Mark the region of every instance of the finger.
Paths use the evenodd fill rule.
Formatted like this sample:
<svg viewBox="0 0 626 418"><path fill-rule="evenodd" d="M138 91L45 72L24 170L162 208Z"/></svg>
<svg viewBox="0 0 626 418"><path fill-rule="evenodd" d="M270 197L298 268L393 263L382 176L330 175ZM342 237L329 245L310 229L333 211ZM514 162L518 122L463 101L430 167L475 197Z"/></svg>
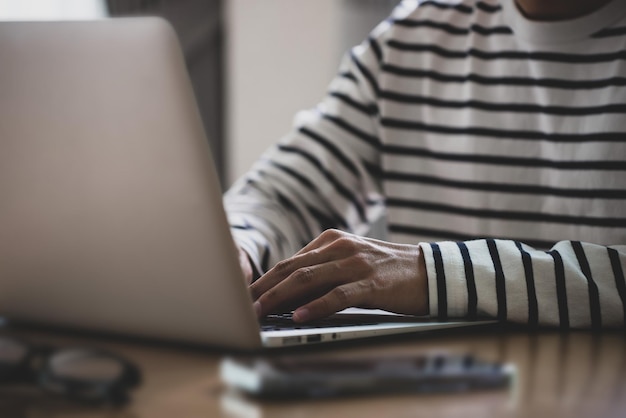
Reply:
<svg viewBox="0 0 626 418"><path fill-rule="evenodd" d="M342 231L334 229L329 229L324 231L317 237L310 242L295 254L298 255L303 254L316 249L320 249L335 241L335 240L346 235L346 233Z"/></svg>
<svg viewBox="0 0 626 418"><path fill-rule="evenodd" d="M304 322L324 318L349 307L359 306L363 305L365 293L363 287L363 282L351 282L346 284L336 287L322 296L298 308L294 311L293 318L294 322Z"/></svg>
<svg viewBox="0 0 626 418"><path fill-rule="evenodd" d="M331 262L318 265L304 267L297 270L284 280L260 296L255 303L255 309L261 317L271 313L282 312L295 308L323 295L342 283L339 268L335 262Z"/></svg>
<svg viewBox="0 0 626 418"><path fill-rule="evenodd" d="M264 275L252 284L249 288L253 300L257 300L262 295L276 286L296 271L303 268L319 265L328 262L332 258L332 254L316 251L310 251L306 253L297 255L278 263Z"/></svg>
<svg viewBox="0 0 626 418"><path fill-rule="evenodd" d="M330 229L325 231L289 259L281 261L263 276L250 286L250 290L253 300L257 300L260 296L279 283L299 268L321 264L329 261L337 256L337 252L329 247L340 238L345 237L346 233L338 230Z"/></svg>

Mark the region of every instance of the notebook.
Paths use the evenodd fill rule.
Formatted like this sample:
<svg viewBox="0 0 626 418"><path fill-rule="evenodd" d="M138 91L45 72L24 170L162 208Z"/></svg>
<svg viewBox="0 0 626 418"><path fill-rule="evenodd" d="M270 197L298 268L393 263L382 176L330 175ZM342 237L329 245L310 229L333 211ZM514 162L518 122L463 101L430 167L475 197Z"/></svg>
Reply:
<svg viewBox="0 0 626 418"><path fill-rule="evenodd" d="M244 350L313 343L480 324L485 322L441 322L382 313L383 324L368 311L350 310L342 314L366 323L356 326L325 324L323 328L260 331L223 209L221 190L177 38L168 23L157 18L124 18L93 21L0 23L0 258L0 314L11 321L44 324Z"/></svg>

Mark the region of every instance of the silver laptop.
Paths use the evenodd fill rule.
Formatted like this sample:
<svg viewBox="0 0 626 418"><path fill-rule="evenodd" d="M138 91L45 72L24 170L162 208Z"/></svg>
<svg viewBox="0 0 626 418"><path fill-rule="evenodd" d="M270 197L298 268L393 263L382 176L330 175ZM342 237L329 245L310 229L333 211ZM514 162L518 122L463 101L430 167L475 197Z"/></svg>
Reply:
<svg viewBox="0 0 626 418"><path fill-rule="evenodd" d="M242 275L222 205L220 188L177 39L170 26L158 18L132 18L82 22L0 22L0 314L11 320L250 350L263 347L312 343L479 324L475 322L438 322L386 315L384 323L374 323L381 318L367 317L367 325L347 326L332 324L326 328L260 331ZM344 314L362 321L364 312Z"/></svg>

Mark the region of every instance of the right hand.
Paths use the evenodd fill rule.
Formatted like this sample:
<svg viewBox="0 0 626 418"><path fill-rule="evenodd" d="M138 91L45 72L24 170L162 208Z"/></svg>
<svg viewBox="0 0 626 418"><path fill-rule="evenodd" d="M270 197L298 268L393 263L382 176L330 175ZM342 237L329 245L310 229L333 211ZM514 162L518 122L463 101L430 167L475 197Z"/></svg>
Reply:
<svg viewBox="0 0 626 418"><path fill-rule="evenodd" d="M429 306L427 273L423 254L419 245L391 243L336 230L328 229L293 256L278 263L250 286L256 312L259 317L274 313L294 310L293 321L300 322L323 318L348 307L380 309L406 315L427 315Z"/></svg>

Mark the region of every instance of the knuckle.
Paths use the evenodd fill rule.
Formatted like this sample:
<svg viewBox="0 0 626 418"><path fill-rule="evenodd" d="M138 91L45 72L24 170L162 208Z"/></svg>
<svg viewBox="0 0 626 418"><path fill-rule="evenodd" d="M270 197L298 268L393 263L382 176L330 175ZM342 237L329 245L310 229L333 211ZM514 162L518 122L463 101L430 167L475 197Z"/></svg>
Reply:
<svg viewBox="0 0 626 418"><path fill-rule="evenodd" d="M341 237L345 234L344 232L337 229L332 228L330 229L326 229L319 235L325 239L328 239L335 240Z"/></svg>
<svg viewBox="0 0 626 418"><path fill-rule="evenodd" d="M352 293L344 286L340 286L335 288L331 292L331 296L337 301L340 306L349 306Z"/></svg>
<svg viewBox="0 0 626 418"><path fill-rule="evenodd" d="M296 270L293 274L294 280L299 283L304 284L310 283L313 281L315 274L314 269L310 267L303 267Z"/></svg>
<svg viewBox="0 0 626 418"><path fill-rule="evenodd" d="M352 238L346 236L342 236L335 239L332 245L331 250L342 254L351 254L355 253L356 245Z"/></svg>
<svg viewBox="0 0 626 418"><path fill-rule="evenodd" d="M309 258L317 258L321 253L321 252L320 248L316 248L309 250L306 255Z"/></svg>
<svg viewBox="0 0 626 418"><path fill-rule="evenodd" d="M367 270L371 269L369 259L365 254L361 252L357 252L351 257L351 261L357 268L362 269L367 269Z"/></svg>
<svg viewBox="0 0 626 418"><path fill-rule="evenodd" d="M291 269L292 261L291 259L287 259L279 261L276 265L275 265L273 270L279 275L283 275Z"/></svg>

